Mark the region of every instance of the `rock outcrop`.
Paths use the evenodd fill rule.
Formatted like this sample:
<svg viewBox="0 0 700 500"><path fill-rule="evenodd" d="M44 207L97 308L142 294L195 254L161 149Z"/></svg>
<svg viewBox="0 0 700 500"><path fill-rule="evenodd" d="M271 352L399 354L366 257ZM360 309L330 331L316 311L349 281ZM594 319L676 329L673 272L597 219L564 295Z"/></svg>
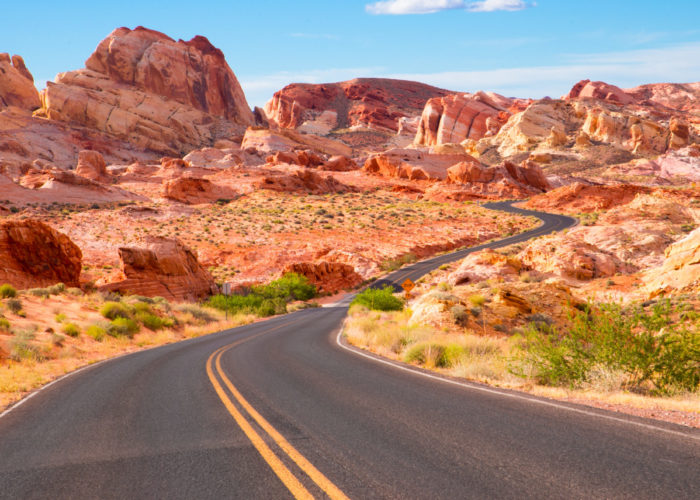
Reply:
<svg viewBox="0 0 700 500"><path fill-rule="evenodd" d="M448 283L454 286L469 283L475 283L494 278L499 278L504 280L511 281L517 278L522 265L518 260L504 255L491 250L484 250L470 255L461 261L457 269L448 275Z"/></svg>
<svg viewBox="0 0 700 500"><path fill-rule="evenodd" d="M232 190L226 187L218 185L206 178L186 177L165 180L163 186L163 195L165 198L187 204L194 204L211 203L220 200L229 200L235 198L237 194Z"/></svg>
<svg viewBox="0 0 700 500"><path fill-rule="evenodd" d="M78 286L82 267L82 254L80 249L64 234L37 220L26 219L19 221L6 221L0 223L0 283L8 283L20 289L49 286L61 282L68 286Z"/></svg>
<svg viewBox="0 0 700 500"><path fill-rule="evenodd" d="M436 181L448 179L448 169L461 162L472 164L479 162L465 153L457 154L432 154L412 149L401 149L397 148L372 155L367 159L363 167L364 171L381 176L415 180L431 180Z"/></svg>
<svg viewBox="0 0 700 500"><path fill-rule="evenodd" d="M459 143L467 139L478 140L484 137L495 135L511 115L513 111L520 111L526 107L527 101L515 100L490 92L478 92L474 94L455 94L430 99L426 104L419 123L415 141L417 145L433 146L438 144Z"/></svg>
<svg viewBox="0 0 700 500"><path fill-rule="evenodd" d="M315 263L311 262L292 263L285 268L284 272L293 272L304 276L308 278L310 283L316 286L320 292L334 293L342 290L351 289L363 281L363 278L355 270L351 265L333 262L320 261Z"/></svg>
<svg viewBox="0 0 700 500"><path fill-rule="evenodd" d="M308 149L327 155L339 155L352 156L352 150L349 146L333 139L312 134L303 134L293 130L282 129L277 131L256 127L250 127L246 131L240 148L245 151L264 153L272 153L280 151L287 152Z"/></svg>
<svg viewBox="0 0 700 500"><path fill-rule="evenodd" d="M192 301L202 299L218 292L218 288L209 272L201 266L194 252L178 240L159 237L148 237L143 247L123 247L119 248L123 279L117 282L104 285L101 289L145 296L160 296L170 300L181 301L185 300Z"/></svg>
<svg viewBox="0 0 700 500"><path fill-rule="evenodd" d="M576 183L561 187L544 194L537 195L523 205L528 209L544 211L554 211L572 214L607 210L616 206L628 204L640 193L647 193L652 190L646 187L629 184L609 185L588 185L581 183Z"/></svg>
<svg viewBox="0 0 700 500"><path fill-rule="evenodd" d="M303 192L315 194L320 194L344 192L352 191L352 188L335 179L332 175L318 173L312 169L301 167L293 167L288 169L275 170L271 169L267 170L254 184L256 189L264 189L282 192Z"/></svg>
<svg viewBox="0 0 700 500"><path fill-rule="evenodd" d="M133 30L126 28L117 29L101 42L87 61L85 69L59 74L54 82L49 82L42 94L42 115L52 119L85 126L130 142L139 147L167 154L182 154L194 148L212 144L220 136L229 136L255 121L239 84L220 50L212 46L206 38L198 36L189 41L176 41L161 33L139 27Z"/></svg>
<svg viewBox="0 0 700 500"><path fill-rule="evenodd" d="M8 53L0 53L0 109L12 106L27 111L32 111L40 107L41 104L38 91L34 85L33 77L26 67L23 58L17 55L10 56Z"/></svg>
<svg viewBox="0 0 700 500"><path fill-rule="evenodd" d="M112 177L107 170L105 161L103 157L99 152L87 150L80 151L78 158L78 163L76 167L76 174L82 177L95 181L108 184L112 182Z"/></svg>
<svg viewBox="0 0 700 500"><path fill-rule="evenodd" d="M682 239L668 247L665 252L665 258L661 266L647 272L644 277L646 283L643 289L651 296L676 293L700 293L700 229L696 229Z"/></svg>
<svg viewBox="0 0 700 500"><path fill-rule="evenodd" d="M448 95L448 91L416 82L386 79L362 78L344 82L323 84L292 84L275 93L273 97L265 106L264 110L268 119L283 128L297 128L301 131L324 135L333 130L351 127L363 127L398 132L400 119L420 115L428 99Z"/></svg>

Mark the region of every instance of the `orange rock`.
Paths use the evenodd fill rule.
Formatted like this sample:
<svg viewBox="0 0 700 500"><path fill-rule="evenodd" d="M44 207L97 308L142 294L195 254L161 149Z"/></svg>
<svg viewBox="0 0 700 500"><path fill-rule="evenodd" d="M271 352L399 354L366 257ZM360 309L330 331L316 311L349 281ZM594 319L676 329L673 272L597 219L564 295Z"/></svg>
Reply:
<svg viewBox="0 0 700 500"><path fill-rule="evenodd" d="M76 174L85 178L104 183L111 183L112 177L107 171L105 161L102 155L98 152L85 150L80 152L78 158L78 163L76 169Z"/></svg>
<svg viewBox="0 0 700 500"><path fill-rule="evenodd" d="M11 57L6 53L0 53L0 109L6 107L13 106L28 111L32 111L40 107L39 93L34 85L34 81L31 74L27 69L22 58L17 55Z"/></svg>
<svg viewBox="0 0 700 500"><path fill-rule="evenodd" d="M357 170L358 166L355 161L348 157L343 155L335 155L330 158L318 168L321 170L330 171L346 171Z"/></svg>
<svg viewBox="0 0 700 500"><path fill-rule="evenodd" d="M363 167L364 171L387 177L405 178L411 180L445 180L448 176L448 168L461 162L468 162L477 161L465 153L446 155L425 153L411 149L392 149L385 152L372 155L367 159Z"/></svg>
<svg viewBox="0 0 700 500"><path fill-rule="evenodd" d="M268 170L255 184L256 189L266 189L283 192L306 192L315 194L319 194L352 191L352 188L342 183L329 175L323 175L304 167L300 167L282 171Z"/></svg>
<svg viewBox="0 0 700 500"><path fill-rule="evenodd" d="M448 276L448 283L452 285L459 285L467 283L474 283L497 277L509 281L517 279L518 273L523 265L517 260L491 250L485 250L471 254L460 262L459 267Z"/></svg>
<svg viewBox="0 0 700 500"><path fill-rule="evenodd" d="M147 296L158 296L177 301L187 300L192 301L201 299L218 292L218 288L209 272L200 265L194 252L182 244L179 240L160 237L147 237L144 247L123 247L118 249L125 280L105 285L100 289Z"/></svg>
<svg viewBox="0 0 700 500"><path fill-rule="evenodd" d="M163 181L163 196L166 198L188 204L192 204L211 203L220 199L232 199L236 197L237 193L226 187L218 185L208 179L189 177L182 177Z"/></svg>
<svg viewBox="0 0 700 500"><path fill-rule="evenodd" d="M582 80L574 86L565 98L570 99L581 97L583 98L588 97L612 102L616 104L620 104L624 105L633 103L635 99L620 88L600 81L591 82L590 80Z"/></svg>
<svg viewBox="0 0 700 500"><path fill-rule="evenodd" d="M530 209L546 211L552 210L572 214L605 210L616 206L628 204L640 193L648 193L652 189L642 186L621 184L615 185L596 186L579 183L574 183L531 198L524 206Z"/></svg>
<svg viewBox="0 0 700 500"><path fill-rule="evenodd" d="M315 263L307 262L289 264L283 272L293 272L304 276L322 292L334 293L341 290L350 289L356 286L364 280L362 278L351 265L334 262L328 262L323 261Z"/></svg>
<svg viewBox="0 0 700 500"><path fill-rule="evenodd" d="M19 221L6 221L0 223L0 283L8 283L20 289L47 286L61 282L68 286L78 286L82 265L82 254L80 249L64 234L37 220L26 219Z"/></svg>

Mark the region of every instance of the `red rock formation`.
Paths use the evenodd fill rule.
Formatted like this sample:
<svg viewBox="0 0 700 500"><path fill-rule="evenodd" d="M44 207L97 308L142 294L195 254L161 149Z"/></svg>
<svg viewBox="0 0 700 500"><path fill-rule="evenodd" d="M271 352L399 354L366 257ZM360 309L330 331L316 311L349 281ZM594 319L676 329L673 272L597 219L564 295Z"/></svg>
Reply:
<svg viewBox="0 0 700 500"><path fill-rule="evenodd" d="M107 172L105 160L99 152L93 151L85 150L79 152L78 163L76 169L76 174L85 178L104 183L111 183L113 177Z"/></svg>
<svg viewBox="0 0 700 500"><path fill-rule="evenodd" d="M476 160L466 154L430 154L411 149L393 149L382 153L371 155L365 162L363 170L367 172L387 177L405 178L411 180L445 180L448 176L448 168L461 162L472 162Z"/></svg>
<svg viewBox="0 0 700 500"><path fill-rule="evenodd" d="M307 277L311 283L317 287L319 291L333 293L342 290L350 289L356 286L364 280L362 278L351 265L340 263L323 261L316 263L307 262L290 264L285 268L284 273L293 272Z"/></svg>
<svg viewBox="0 0 700 500"><path fill-rule="evenodd" d="M217 138L230 136L242 131L241 125L251 125L254 119L235 76L226 63L222 53L202 37L196 37L188 42L175 41L163 34L140 27L133 30L119 28L102 41L86 63L86 69L59 74L55 83L49 82L42 95L42 115L52 119L90 127L128 141L142 148L160 152L181 154L196 147L213 144Z"/></svg>
<svg viewBox="0 0 700 500"><path fill-rule="evenodd" d="M343 155L337 155L330 158L319 167L320 170L331 171L349 171L358 169L358 166L355 161L348 157Z"/></svg>
<svg viewBox="0 0 700 500"><path fill-rule="evenodd" d="M622 105L630 104L636 101L634 98L618 87L599 81L592 82L589 80L582 80L576 84L566 96L565 99L572 99L580 97L584 98L587 97L603 100Z"/></svg>
<svg viewBox="0 0 700 500"><path fill-rule="evenodd" d="M307 167L318 167L324 163L324 159L312 151L308 150L301 150L303 151L288 152L280 151L266 158L266 163L274 165L284 164L297 165Z"/></svg>
<svg viewBox="0 0 700 500"><path fill-rule="evenodd" d="M66 235L55 230L42 222L30 218L19 221L7 221L0 223L0 283L8 283L20 289L47 286L61 282L69 286L78 286L82 265L82 252Z"/></svg>
<svg viewBox="0 0 700 500"><path fill-rule="evenodd" d="M198 300L217 293L218 289L210 273L202 267L193 251L183 245L179 240L160 237L148 237L143 247L121 247L119 251L124 279L101 287L105 290L118 291L122 293L164 297L169 300Z"/></svg>
<svg viewBox="0 0 700 500"><path fill-rule="evenodd" d="M163 196L166 198L188 204L192 204L211 203L220 199L235 199L236 193L230 189L216 184L209 179L189 177L174 178L176 179L165 180L163 186Z"/></svg>
<svg viewBox="0 0 700 500"><path fill-rule="evenodd" d="M0 109L11 106L19 108L23 110L32 111L40 107L39 93L35 87L33 78L31 74L27 69L23 60L20 56L16 55L11 57L6 53L0 53Z"/></svg>
<svg viewBox="0 0 700 500"><path fill-rule="evenodd" d="M316 194L320 194L353 191L350 187L342 183L329 175L323 175L304 167L300 167L282 171L270 170L265 172L261 179L253 183L257 189L266 189L283 192L306 192Z"/></svg>
<svg viewBox="0 0 700 500"><path fill-rule="evenodd" d="M477 92L476 94L454 94L442 97L432 98L427 102L422 114L415 140L415 144L430 146L449 143L460 143L467 139L479 140L483 137L495 135L503 124L507 121L513 111L519 111L527 107L527 101L510 99L494 93Z"/></svg>
<svg viewBox="0 0 700 500"><path fill-rule="evenodd" d="M617 185L607 185L603 186L587 185L580 183L574 183L531 198L524 206L529 209L545 211L555 211L573 214L578 213L605 210L632 202L638 193L648 193L652 189L642 186L621 184Z"/></svg>
<svg viewBox="0 0 700 500"><path fill-rule="evenodd" d="M326 133L334 129L358 126L398 131L400 118L420 115L428 99L446 95L448 91L416 82L397 80L364 78L344 82L324 84L292 84L275 93L273 97L265 106L265 114L271 121L284 128L297 128L307 122L311 132Z"/></svg>

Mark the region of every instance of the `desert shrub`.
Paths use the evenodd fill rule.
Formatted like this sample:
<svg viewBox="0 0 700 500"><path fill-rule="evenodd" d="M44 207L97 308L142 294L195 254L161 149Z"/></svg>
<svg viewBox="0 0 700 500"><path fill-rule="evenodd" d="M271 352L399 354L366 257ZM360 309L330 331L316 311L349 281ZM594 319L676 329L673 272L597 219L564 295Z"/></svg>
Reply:
<svg viewBox="0 0 700 500"><path fill-rule="evenodd" d="M104 317L108 319L113 320L117 318L130 318L130 313L129 308L124 304L120 302L105 302L100 309L100 314Z"/></svg>
<svg viewBox="0 0 700 500"><path fill-rule="evenodd" d="M360 304L372 310L389 311L398 311L403 309L403 301L394 295L392 287L388 285L380 289L374 288L368 288L357 294L351 303L352 304Z"/></svg>
<svg viewBox="0 0 700 500"><path fill-rule="evenodd" d="M471 295L469 298L470 303L475 307L479 307L484 305L486 301L485 297L483 295L475 294L476 295Z"/></svg>
<svg viewBox="0 0 700 500"><path fill-rule="evenodd" d="M108 333L113 336L126 336L131 338L135 334L140 331L140 326L137 322L130 318L122 317L117 317L111 321L110 326Z"/></svg>
<svg viewBox="0 0 700 500"><path fill-rule="evenodd" d="M107 329L97 324L93 324L88 326L85 332L88 336L92 338L96 341L101 342L104 338L107 333Z"/></svg>
<svg viewBox="0 0 700 500"><path fill-rule="evenodd" d="M80 296L84 294L84 292L79 288L75 287L71 287L66 289L66 293L70 295L76 296Z"/></svg>
<svg viewBox="0 0 700 500"><path fill-rule="evenodd" d="M55 315L54 319L57 323L61 323L66 320L66 315L63 313L59 313Z"/></svg>
<svg viewBox="0 0 700 500"><path fill-rule="evenodd" d="M78 337L80 334L80 330L78 326L76 324L72 323L66 323L62 328L62 332L67 335L73 337Z"/></svg>
<svg viewBox="0 0 700 500"><path fill-rule="evenodd" d="M468 322L468 315L466 307L460 304L456 304L450 308L450 313L453 320L457 325L461 326L465 326Z"/></svg>
<svg viewBox="0 0 700 500"><path fill-rule="evenodd" d="M10 285L8 284L2 284L4 285L0 285L0 298L11 298L16 297L17 293L16 289Z"/></svg>
<svg viewBox="0 0 700 500"><path fill-rule="evenodd" d="M298 300L309 300L317 295L317 290L315 286L309 283L308 278L302 275L295 273L286 273L280 278L265 285L253 287L253 294L259 295L268 299L274 299L281 298L287 301Z"/></svg>
<svg viewBox="0 0 700 500"><path fill-rule="evenodd" d="M57 295L64 292L66 288L65 284L61 283L57 283L57 284L51 286L47 288L48 292L52 295Z"/></svg>
<svg viewBox="0 0 700 500"><path fill-rule="evenodd" d="M447 368L455 365L456 363L463 354L464 350L461 346L454 344L445 345L433 342L417 343L409 348L404 355L404 361L411 363L416 363L425 365L431 367Z"/></svg>
<svg viewBox="0 0 700 500"><path fill-rule="evenodd" d="M48 289L44 288L33 288L28 290L25 292L33 296L44 298L48 298L50 295Z"/></svg>
<svg viewBox="0 0 700 500"><path fill-rule="evenodd" d="M22 311L22 303L19 299L13 298L9 298L5 303L8 309L14 313L16 314Z"/></svg>
<svg viewBox="0 0 700 500"><path fill-rule="evenodd" d="M380 263L380 269L384 271L389 272L394 271L400 268L409 263L415 262L417 258L415 254L409 252L399 257L392 259L386 259Z"/></svg>
<svg viewBox="0 0 700 500"><path fill-rule="evenodd" d="M682 308L676 307L668 300L657 302L649 312L636 304L625 308L615 304L602 304L598 308L576 313L567 332L563 335L553 326L545 334L535 327L530 327L519 359L532 368L538 381L545 384L579 386L590 381L594 371L604 370L627 375L621 388L636 390L650 390L655 393L670 393L680 391L696 391L700 385L700 333L697 322L675 320ZM523 374L517 367L513 371Z"/></svg>
<svg viewBox="0 0 700 500"><path fill-rule="evenodd" d="M176 307L176 310L182 313L191 315L193 319L199 322L207 324L216 321L217 318L205 309L195 304L182 304Z"/></svg>
<svg viewBox="0 0 700 500"><path fill-rule="evenodd" d="M10 331L11 327L9 320L3 317L0 317L0 332L2 332L6 333Z"/></svg>
<svg viewBox="0 0 700 500"><path fill-rule="evenodd" d="M14 338L10 344L10 358L15 361L30 360L39 362L44 360L44 357L39 348L34 344L26 340L19 338Z"/></svg>
<svg viewBox="0 0 700 500"><path fill-rule="evenodd" d="M144 326L149 329L155 331L159 330L163 328L173 326L174 323L172 319L168 318L162 318L150 312L144 311L139 311L135 314L134 318Z"/></svg>

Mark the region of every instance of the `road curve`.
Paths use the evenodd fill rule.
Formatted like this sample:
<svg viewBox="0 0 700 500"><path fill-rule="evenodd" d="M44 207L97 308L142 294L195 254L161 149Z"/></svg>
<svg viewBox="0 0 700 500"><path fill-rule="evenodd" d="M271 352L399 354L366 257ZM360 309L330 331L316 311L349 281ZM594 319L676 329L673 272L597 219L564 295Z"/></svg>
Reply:
<svg viewBox="0 0 700 500"><path fill-rule="evenodd" d="M696 430L574 405L561 404L469 383L457 385L399 369L339 346L335 338L348 309L346 305L301 311L251 325L134 354L93 366L51 385L0 418L0 498L318 498L697 498L700 487L700 435ZM481 248L503 246L573 225L571 217L522 211L544 220L539 228L504 240L423 261L395 272L381 282L394 284L419 275ZM488 207L522 212L502 202Z"/></svg>

